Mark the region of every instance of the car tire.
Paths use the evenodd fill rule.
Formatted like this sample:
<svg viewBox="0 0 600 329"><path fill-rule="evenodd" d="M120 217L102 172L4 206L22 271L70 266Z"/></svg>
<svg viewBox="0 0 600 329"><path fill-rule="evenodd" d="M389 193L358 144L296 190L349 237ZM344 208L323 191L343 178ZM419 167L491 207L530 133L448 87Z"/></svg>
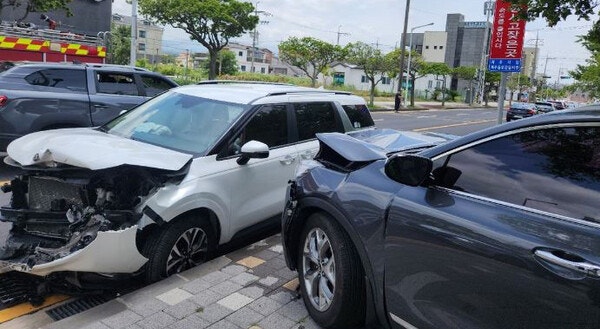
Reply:
<svg viewBox="0 0 600 329"><path fill-rule="evenodd" d="M205 262L211 258L216 248L216 237L212 227L207 219L199 218L192 216L188 216L178 220L173 223L168 223L166 227L161 228L148 238L144 246L144 255L149 258L144 273L146 282L150 283L158 281L176 273L181 272Z"/></svg>
<svg viewBox="0 0 600 329"><path fill-rule="evenodd" d="M361 327L365 317L365 295L363 270L359 258L351 240L342 227L331 217L323 213L316 213L309 217L300 237L297 254L300 286L304 302L311 317L321 326L327 328L352 328ZM319 247L317 241L321 242Z"/></svg>

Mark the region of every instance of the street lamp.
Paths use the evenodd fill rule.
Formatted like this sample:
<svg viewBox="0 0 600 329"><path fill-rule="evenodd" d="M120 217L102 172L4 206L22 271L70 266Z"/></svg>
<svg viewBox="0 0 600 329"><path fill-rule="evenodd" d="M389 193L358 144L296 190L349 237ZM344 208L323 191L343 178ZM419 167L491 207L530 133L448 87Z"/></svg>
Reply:
<svg viewBox="0 0 600 329"><path fill-rule="evenodd" d="M434 25L433 21L432 23L430 23L418 26L412 28L411 31L409 42L409 50L407 68L406 80L405 97L404 96L405 103L405 107L408 100L408 92L409 86L410 70L411 62L412 46L412 42L413 38L414 30L424 27Z"/></svg>

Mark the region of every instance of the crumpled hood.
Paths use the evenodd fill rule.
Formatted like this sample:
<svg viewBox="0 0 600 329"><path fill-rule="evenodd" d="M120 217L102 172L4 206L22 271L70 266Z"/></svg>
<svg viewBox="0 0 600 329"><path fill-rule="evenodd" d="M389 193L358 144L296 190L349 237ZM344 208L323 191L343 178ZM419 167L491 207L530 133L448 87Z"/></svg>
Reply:
<svg viewBox="0 0 600 329"><path fill-rule="evenodd" d="M180 169L193 157L191 155L101 132L91 128L68 128L32 133L15 140L9 144L7 151L9 158L22 166L41 165L54 162L94 170L104 169L124 165L131 165L175 171Z"/></svg>
<svg viewBox="0 0 600 329"><path fill-rule="evenodd" d="M408 131L399 131L391 129L370 129L349 133L349 135L357 139L380 148L387 153L392 153L412 149L433 146L450 140L456 138L456 136L444 134L428 133L423 133Z"/></svg>

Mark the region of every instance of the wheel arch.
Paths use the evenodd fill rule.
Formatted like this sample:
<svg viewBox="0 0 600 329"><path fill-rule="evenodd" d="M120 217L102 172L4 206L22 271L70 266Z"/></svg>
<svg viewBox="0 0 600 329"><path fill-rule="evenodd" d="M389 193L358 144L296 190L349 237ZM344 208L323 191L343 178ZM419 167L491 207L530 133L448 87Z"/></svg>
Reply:
<svg viewBox="0 0 600 329"><path fill-rule="evenodd" d="M341 211L335 207L321 199L317 198L308 197L301 200L297 207L298 214L290 226L289 230L285 232L286 258L289 261L288 266L297 271L298 265L294 255L299 245L300 234L305 222L312 214L320 212L324 213L334 218L342 227L351 240L359 257L365 276L365 290L367 305L365 325L372 326L388 325L382 306L383 297L376 287L375 275L366 249L359 235L356 231L346 219L346 215Z"/></svg>
<svg viewBox="0 0 600 329"><path fill-rule="evenodd" d="M217 242L220 241L221 233L222 231L220 222L215 212L208 208L203 207L188 210L176 216L167 222L154 223L147 225L140 230L138 232L136 239L136 245L139 251L143 250L143 247L148 238L154 236L155 232L165 229L165 227L186 219L191 216L202 218L206 218L210 223Z"/></svg>

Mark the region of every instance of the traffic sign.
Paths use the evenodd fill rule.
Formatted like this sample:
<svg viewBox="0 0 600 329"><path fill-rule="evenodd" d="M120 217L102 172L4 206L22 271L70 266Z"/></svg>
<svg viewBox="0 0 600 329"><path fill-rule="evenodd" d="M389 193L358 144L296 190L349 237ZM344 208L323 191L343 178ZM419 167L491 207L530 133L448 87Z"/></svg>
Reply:
<svg viewBox="0 0 600 329"><path fill-rule="evenodd" d="M512 4L503 0L497 0L495 6L494 21L490 43L488 66L488 70L498 72L519 72L521 69L521 63L523 43L525 32L525 21L518 18L519 8L512 8Z"/></svg>

